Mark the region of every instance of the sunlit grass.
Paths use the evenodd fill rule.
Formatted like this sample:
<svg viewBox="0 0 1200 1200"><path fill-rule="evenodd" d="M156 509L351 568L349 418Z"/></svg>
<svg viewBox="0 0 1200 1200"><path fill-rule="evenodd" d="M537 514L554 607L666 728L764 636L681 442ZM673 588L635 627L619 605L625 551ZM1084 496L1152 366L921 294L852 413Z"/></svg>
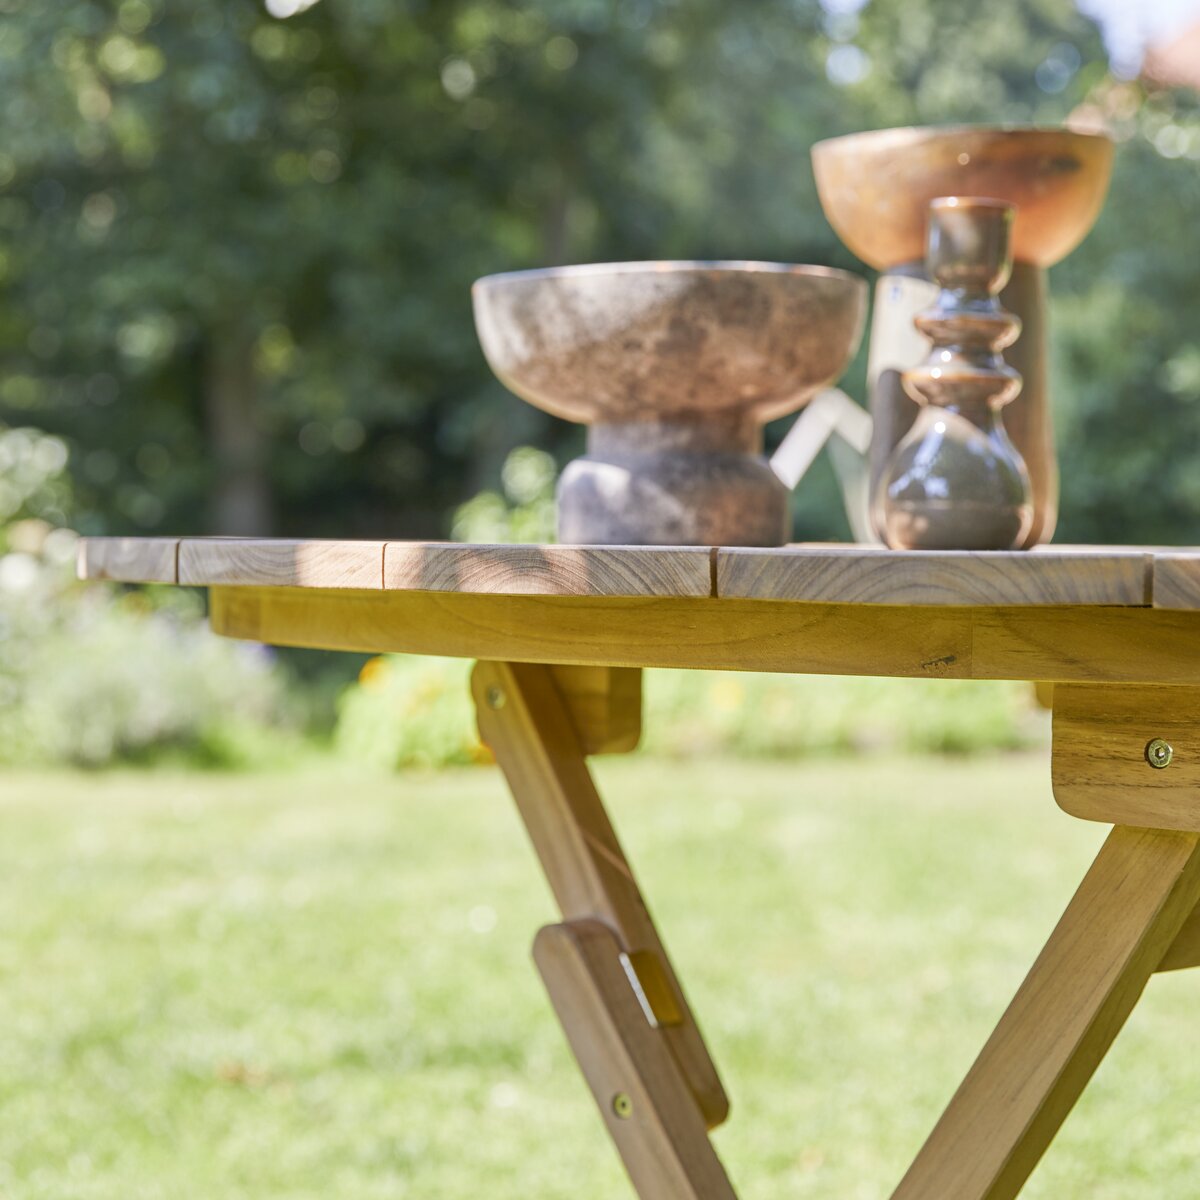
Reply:
<svg viewBox="0 0 1200 1200"><path fill-rule="evenodd" d="M0 779L0 1195L7 1200L106 1200L313 1197L561 1200L630 1195L527 957L533 931L554 912L498 776L487 768L383 779L317 771L252 777L161 774L21 775ZM747 1198L886 1198L1025 971L1104 834L1054 808L1042 757L961 762L893 759L794 765L605 760L598 773L734 1100L733 1117L716 1142ZM1158 979L1026 1193L1031 1197L1158 1200L1200 1193L1200 1133L1189 1114L1200 1086L1196 1017L1200 978L1185 972Z"/></svg>

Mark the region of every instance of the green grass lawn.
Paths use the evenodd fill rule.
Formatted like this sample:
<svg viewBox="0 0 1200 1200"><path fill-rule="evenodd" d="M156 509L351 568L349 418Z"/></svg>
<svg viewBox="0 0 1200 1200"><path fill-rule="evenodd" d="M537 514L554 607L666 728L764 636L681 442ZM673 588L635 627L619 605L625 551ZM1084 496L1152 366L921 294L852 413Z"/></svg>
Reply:
<svg viewBox="0 0 1200 1200"><path fill-rule="evenodd" d="M630 1195L527 956L533 931L555 913L497 774L488 768L382 779L314 770L261 776L12 774L0 780L0 1196L7 1200L121 1200L255 1197L592 1200ZM960 762L898 759L801 764L667 763L638 758L600 762L601 782L733 1098L734 1114L715 1140L748 1199L887 1197L1047 935L1105 832L1057 812L1041 756ZM1026 1192L1043 1200L1171 1200L1199 1194L1200 975L1160 976Z"/></svg>

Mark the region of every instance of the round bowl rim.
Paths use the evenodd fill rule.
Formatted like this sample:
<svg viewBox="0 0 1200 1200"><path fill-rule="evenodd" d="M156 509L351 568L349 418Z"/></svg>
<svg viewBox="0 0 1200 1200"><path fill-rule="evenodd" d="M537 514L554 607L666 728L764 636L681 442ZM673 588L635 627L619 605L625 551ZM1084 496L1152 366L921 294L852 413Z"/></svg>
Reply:
<svg viewBox="0 0 1200 1200"><path fill-rule="evenodd" d="M1111 135L1103 131L1078 129L1063 125L1027 123L964 123L896 126L857 131L818 140L811 145L811 152L815 155L818 150L826 150L854 140L869 140L882 143L893 142L899 143L933 139L948 135L981 134L1035 136L1066 136L1102 144L1115 149L1115 143Z"/></svg>
<svg viewBox="0 0 1200 1200"><path fill-rule="evenodd" d="M864 277L852 271L816 264L795 264L753 260L646 260L576 264L526 269L489 274L476 279L472 285L472 291L503 284L541 279L582 278L629 275L755 274L794 275L802 278L835 280L864 288L868 285Z"/></svg>

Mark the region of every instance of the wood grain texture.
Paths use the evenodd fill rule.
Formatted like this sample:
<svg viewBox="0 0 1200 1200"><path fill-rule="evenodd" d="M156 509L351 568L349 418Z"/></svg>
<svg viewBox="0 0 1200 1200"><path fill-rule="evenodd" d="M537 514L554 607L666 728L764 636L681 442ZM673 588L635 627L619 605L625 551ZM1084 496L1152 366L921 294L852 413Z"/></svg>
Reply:
<svg viewBox="0 0 1200 1200"><path fill-rule="evenodd" d="M82 541L79 554L79 577L232 586L417 590L449 593L599 597L710 597L818 603L967 607L1084 606L1153 606L1176 610L1200 610L1200 550L1125 546L1052 546L1025 552L897 552L874 546L812 544L771 549L682 547L513 545L256 539L89 538ZM171 557L178 553L178 577L171 577Z"/></svg>
<svg viewBox="0 0 1200 1200"><path fill-rule="evenodd" d="M642 729L642 673L640 669L596 666L570 666L556 665L551 667L556 685L569 711L584 753L588 755L627 753L637 748Z"/></svg>
<svg viewBox="0 0 1200 1200"><path fill-rule="evenodd" d="M1200 689L1181 687L1116 687L1072 683L1055 687L1053 702L1052 785L1056 801L1063 810L1082 819L1152 828L1200 831ZM1164 739L1173 749L1169 766L1157 770L1146 760L1146 746L1154 738Z"/></svg>
<svg viewBox="0 0 1200 1200"><path fill-rule="evenodd" d="M522 595L617 596L709 596L711 592L711 551L702 547L627 547L389 542L384 553L384 585L387 589Z"/></svg>
<svg viewBox="0 0 1200 1200"><path fill-rule="evenodd" d="M1198 906L1187 919L1159 965L1158 971L1172 971L1200 966L1200 906Z"/></svg>
<svg viewBox="0 0 1200 1200"><path fill-rule="evenodd" d="M104 580L133 583L164 583L173 584L177 582L177 554L179 538L121 537L88 537L80 540L77 553L77 576L83 580Z"/></svg>
<svg viewBox="0 0 1200 1200"><path fill-rule="evenodd" d="M1153 603L1158 608L1191 610L1200 609L1200 552L1182 551L1159 551L1154 556Z"/></svg>
<svg viewBox="0 0 1200 1200"><path fill-rule="evenodd" d="M720 597L809 602L934 606L1149 605L1152 554L1135 548L1042 548L1032 551L897 551L871 546L800 545L776 549L724 548L717 552L717 593Z"/></svg>
<svg viewBox="0 0 1200 1200"><path fill-rule="evenodd" d="M762 601L478 596L465 594L336 592L292 589L212 588L209 611L214 630L225 635L278 644L374 652L404 652L562 664L700 668L825 674L1064 681L1158 682L1200 685L1200 614L1140 608L930 608L779 603Z"/></svg>
<svg viewBox="0 0 1200 1200"><path fill-rule="evenodd" d="M893 1196L893 1200L1013 1200L1073 1106L1200 897L1200 835L1117 827L1111 834L1024 983Z"/></svg>
<svg viewBox="0 0 1200 1200"><path fill-rule="evenodd" d="M534 957L564 1031L638 1195L645 1200L736 1200L734 1191L709 1140L702 1117L667 1047L648 1023L620 962L620 947L611 930L598 921L579 920L541 929L534 944ZM590 1195L588 1180L580 1179L574 1194ZM619 1095L626 1101L619 1116L613 1104Z"/></svg>
<svg viewBox="0 0 1200 1200"><path fill-rule="evenodd" d="M479 662L471 678L481 738L491 748L507 780L532 843L560 909L565 919L598 918L616 933L622 949L631 955L646 951L657 961L683 1020L658 1030L680 1067L709 1127L722 1123L728 1112L728 1101L715 1068L585 762L580 739L569 718L550 668L531 664Z"/></svg>
<svg viewBox="0 0 1200 1200"><path fill-rule="evenodd" d="M179 551L179 583L202 585L287 586L301 588L347 589L382 589L384 542L372 541L260 539L182 539Z"/></svg>

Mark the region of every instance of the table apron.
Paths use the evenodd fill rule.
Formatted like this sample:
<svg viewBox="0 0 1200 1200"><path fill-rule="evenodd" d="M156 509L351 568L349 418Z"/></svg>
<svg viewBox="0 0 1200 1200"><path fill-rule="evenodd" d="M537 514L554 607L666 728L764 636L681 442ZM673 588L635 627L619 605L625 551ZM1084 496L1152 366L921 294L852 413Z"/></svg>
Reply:
<svg viewBox="0 0 1200 1200"><path fill-rule="evenodd" d="M210 621L218 634L274 644L374 653L395 652L558 664L711 669L845 675L1200 685L1200 613L1133 607L928 607L689 598L628 599L240 587L210 588Z"/></svg>

